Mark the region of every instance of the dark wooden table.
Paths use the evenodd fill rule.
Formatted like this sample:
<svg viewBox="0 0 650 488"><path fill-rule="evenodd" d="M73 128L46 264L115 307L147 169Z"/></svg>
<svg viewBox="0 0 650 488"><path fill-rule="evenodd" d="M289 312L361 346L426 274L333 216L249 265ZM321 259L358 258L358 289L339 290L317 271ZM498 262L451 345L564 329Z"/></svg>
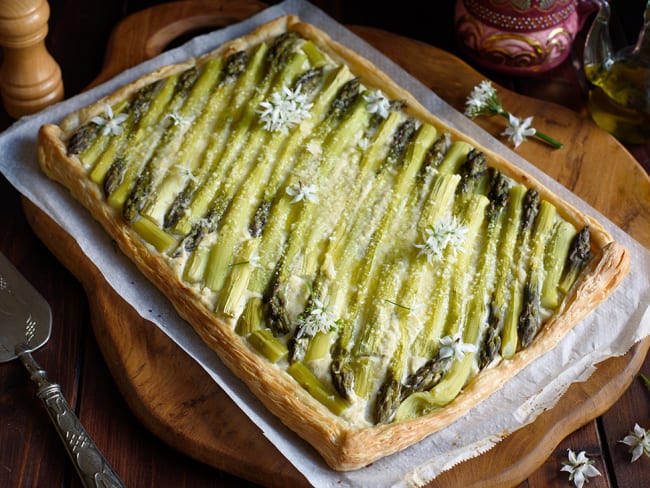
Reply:
<svg viewBox="0 0 650 488"><path fill-rule="evenodd" d="M35 358L61 386L67 398L95 440L129 487L176 487L245 486L250 484L195 461L165 445L149 432L135 419L122 398L99 351L91 329L86 295L78 282L36 237L23 215L20 196L4 178L0 176L0 249L23 273L51 304L53 315L53 334L47 346L35 353ZM0 365L0 487L80 486L75 473L21 366L17 363ZM646 456L632 465L625 446L617 443L636 423L650 428L650 391L637 379L610 410L563 440L548 460L521 485L531 487L572 486L559 470L569 448L586 451L604 476L591 479L590 487L642 487L650 484L650 460ZM110 2L83 0L51 0L50 32L47 41L48 49L61 66L67 96L81 92L101 70L106 42L111 31L122 18L143 8L162 2L158 0L114 0ZM369 25L421 40L455 53L452 22L453 0L436 2L437 14L431 16L427 2L402 0L397 8L379 7L372 1L321 0L315 3L343 23ZM535 79L509 78L486 72L486 76L517 92L562 104L581 113L586 114L584 85L575 67L581 53L579 37L572 57L558 68ZM615 2L614 40L620 43L633 42L640 26L642 1ZM649 145L627 147L646 171L650 172L650 149ZM13 121L0 109L0 130L6 129ZM641 371L650 377L650 358L646 359Z"/></svg>

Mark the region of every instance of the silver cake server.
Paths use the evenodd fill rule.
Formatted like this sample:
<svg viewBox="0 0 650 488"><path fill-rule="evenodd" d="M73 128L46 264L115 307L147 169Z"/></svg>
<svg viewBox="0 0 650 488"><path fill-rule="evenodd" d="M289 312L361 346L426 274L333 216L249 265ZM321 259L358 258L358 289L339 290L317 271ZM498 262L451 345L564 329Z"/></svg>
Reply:
<svg viewBox="0 0 650 488"><path fill-rule="evenodd" d="M85 487L124 487L123 483L96 446L62 394L60 386L47 380L46 373L32 357L31 352L43 346L50 337L52 318L49 304L16 269L4 255L0 252L0 363L19 358L28 371L31 379L38 386L37 395L41 400L61 439Z"/></svg>

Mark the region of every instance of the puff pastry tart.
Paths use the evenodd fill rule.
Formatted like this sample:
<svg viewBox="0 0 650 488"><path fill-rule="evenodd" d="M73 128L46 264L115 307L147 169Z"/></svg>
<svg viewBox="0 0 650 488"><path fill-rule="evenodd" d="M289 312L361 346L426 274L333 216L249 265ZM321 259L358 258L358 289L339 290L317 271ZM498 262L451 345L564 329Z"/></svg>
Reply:
<svg viewBox="0 0 650 488"><path fill-rule="evenodd" d="M618 285L629 268L627 252L596 221L576 210L509 162L446 125L371 63L293 15L276 19L202 57L159 69L64 119L60 124L41 127L38 152L43 170L70 190L221 359L283 422L314 446L334 470L353 470L411 445L465 414L556 343Z"/></svg>

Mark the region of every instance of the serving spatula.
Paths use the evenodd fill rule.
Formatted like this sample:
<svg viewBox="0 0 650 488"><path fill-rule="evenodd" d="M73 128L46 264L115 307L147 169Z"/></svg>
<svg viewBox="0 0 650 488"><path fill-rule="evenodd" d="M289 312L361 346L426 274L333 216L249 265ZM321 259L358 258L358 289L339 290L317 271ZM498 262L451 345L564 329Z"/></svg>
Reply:
<svg viewBox="0 0 650 488"><path fill-rule="evenodd" d="M0 252L0 363L19 358L28 371L31 379L38 387L37 393L64 444L77 472L85 487L123 487L123 483L96 446L62 394L60 386L47 380L46 373L32 357L31 352L43 346L50 337L52 318L49 304L16 269L4 255Z"/></svg>

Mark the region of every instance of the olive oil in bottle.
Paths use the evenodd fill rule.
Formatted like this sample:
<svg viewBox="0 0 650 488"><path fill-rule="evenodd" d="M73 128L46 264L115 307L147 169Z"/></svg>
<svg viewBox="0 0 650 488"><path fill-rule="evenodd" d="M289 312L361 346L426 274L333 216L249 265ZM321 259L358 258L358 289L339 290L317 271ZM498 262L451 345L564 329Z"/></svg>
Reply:
<svg viewBox="0 0 650 488"><path fill-rule="evenodd" d="M605 71L596 66L589 66L585 68L590 85L588 105L591 115L596 124L613 135L622 142L632 144L637 144L650 142L650 65L646 66L624 60L614 62L610 68Z"/></svg>
<svg viewBox="0 0 650 488"><path fill-rule="evenodd" d="M588 106L593 120L602 128L611 133L622 142L631 144L646 143L650 142L650 0L647 2L644 13L644 23L636 44L622 49L614 54L608 30L610 8L607 0L599 0L599 11L589 32L585 45L584 69L586 78L590 85Z"/></svg>

